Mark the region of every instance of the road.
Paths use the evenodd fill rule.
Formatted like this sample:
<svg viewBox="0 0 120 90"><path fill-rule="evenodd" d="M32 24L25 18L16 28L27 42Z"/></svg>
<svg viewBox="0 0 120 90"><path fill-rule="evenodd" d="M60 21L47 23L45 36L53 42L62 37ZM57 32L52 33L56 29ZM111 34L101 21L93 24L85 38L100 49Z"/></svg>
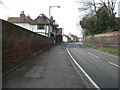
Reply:
<svg viewBox="0 0 120 90"><path fill-rule="evenodd" d="M93 81L99 88L118 88L118 83L119 85L118 81L119 77L118 79L118 70L120 67L118 64L118 57L95 50L91 48L88 48L79 43L69 43L68 46L68 51L72 57L72 59L73 59L77 62L86 73Z"/></svg>

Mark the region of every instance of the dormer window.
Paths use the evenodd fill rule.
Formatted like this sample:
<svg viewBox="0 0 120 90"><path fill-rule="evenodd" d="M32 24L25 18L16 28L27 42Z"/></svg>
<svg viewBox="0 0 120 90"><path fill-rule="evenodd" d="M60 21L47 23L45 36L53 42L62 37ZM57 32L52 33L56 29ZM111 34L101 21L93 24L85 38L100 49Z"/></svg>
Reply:
<svg viewBox="0 0 120 90"><path fill-rule="evenodd" d="M45 29L45 25L37 25L37 29Z"/></svg>

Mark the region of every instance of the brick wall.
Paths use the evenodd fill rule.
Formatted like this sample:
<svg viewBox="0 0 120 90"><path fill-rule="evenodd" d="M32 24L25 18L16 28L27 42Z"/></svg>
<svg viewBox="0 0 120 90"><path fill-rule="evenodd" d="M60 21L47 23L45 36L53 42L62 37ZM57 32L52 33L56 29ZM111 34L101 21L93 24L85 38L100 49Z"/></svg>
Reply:
<svg viewBox="0 0 120 90"><path fill-rule="evenodd" d="M104 46L109 47L118 47L120 44L120 37L119 39L120 35L120 32L118 31L114 32L112 32L100 34L93 36L95 37L90 36L86 37L85 41L86 39L86 43L87 42L95 44L99 46L101 46L106 47Z"/></svg>
<svg viewBox="0 0 120 90"><path fill-rule="evenodd" d="M8 70L13 67L25 61L31 57L32 57L39 53L48 49L54 45L53 43L54 43L52 39L45 37L41 35L35 33L28 30L12 24L7 22L3 20L2 21L2 65L3 73L7 70Z"/></svg>

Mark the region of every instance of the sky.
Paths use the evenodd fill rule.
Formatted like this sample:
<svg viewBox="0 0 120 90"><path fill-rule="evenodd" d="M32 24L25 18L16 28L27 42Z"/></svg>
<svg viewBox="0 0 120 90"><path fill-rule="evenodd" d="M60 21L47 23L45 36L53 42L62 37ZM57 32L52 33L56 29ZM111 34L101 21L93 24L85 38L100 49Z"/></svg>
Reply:
<svg viewBox="0 0 120 90"><path fill-rule="evenodd" d="M77 6L76 1L81 1L79 0L0 0L1 1L3 2L4 6L1 4L0 5L0 12L3 12L1 13L0 14L0 18L6 20L7 20L8 17L19 17L22 10L23 12L24 10L25 15L29 15L32 19L38 18L36 17L43 13L47 16L49 17L49 6L62 6L59 8L55 7L51 8L51 12L50 13L56 21L57 24L59 24L59 27L63 28L63 33L68 35L69 33L79 36L77 37L81 37L82 35L82 30L80 26L78 26L79 22L81 18L82 16L83 18L84 13L79 11L78 10L78 4ZM116 12L117 10L117 3L116 5ZM120 0L116 0L119 1L120 1Z"/></svg>

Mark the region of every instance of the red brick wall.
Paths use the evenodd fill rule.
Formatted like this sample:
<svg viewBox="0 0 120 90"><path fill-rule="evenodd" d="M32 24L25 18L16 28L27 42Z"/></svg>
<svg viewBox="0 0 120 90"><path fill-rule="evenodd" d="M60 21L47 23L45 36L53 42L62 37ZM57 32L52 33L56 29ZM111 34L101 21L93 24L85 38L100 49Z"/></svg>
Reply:
<svg viewBox="0 0 120 90"><path fill-rule="evenodd" d="M86 37L86 39L85 40L90 43L93 43L99 46L104 46L109 47L107 46L112 47L118 47L120 42L120 37L119 39L120 35L120 32L118 31L114 32L112 32L100 34L93 36L95 37L90 36Z"/></svg>
<svg viewBox="0 0 120 90"><path fill-rule="evenodd" d="M49 38L43 36L30 31L20 27L7 22L2 20L2 60L3 72L17 65L22 62L23 62L31 57L32 57L37 54L45 50L46 50L54 45L53 42L53 40Z"/></svg>

